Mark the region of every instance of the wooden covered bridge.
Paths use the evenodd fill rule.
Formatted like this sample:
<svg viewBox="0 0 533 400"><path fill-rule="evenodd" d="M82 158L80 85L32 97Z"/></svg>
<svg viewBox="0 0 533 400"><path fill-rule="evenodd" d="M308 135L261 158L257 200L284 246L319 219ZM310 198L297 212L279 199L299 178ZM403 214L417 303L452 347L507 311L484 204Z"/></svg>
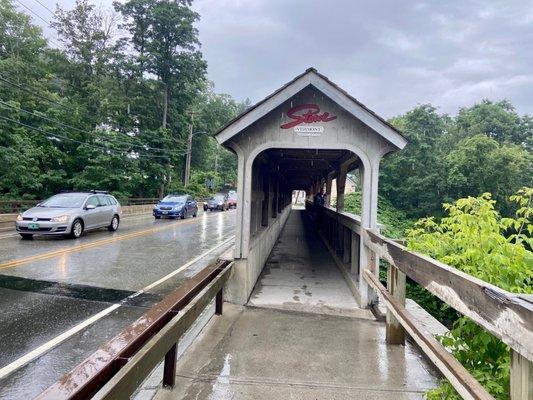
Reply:
<svg viewBox="0 0 533 400"><path fill-rule="evenodd" d="M511 399L533 399L533 299L507 292L432 259L406 250L401 244L380 234L377 217L379 163L386 154L404 149L408 142L397 130L314 69L309 69L232 121L215 136L219 143L234 151L238 158L238 188L237 229L233 251L206 269L135 326L131 333L100 349L97 357L86 361L42 394L40 398L126 398L135 393L149 374L164 358L163 388L153 391L156 399L319 399L408 399L419 398L445 376L465 400L493 398L434 337L431 327L410 307L406 307L405 292L406 276L419 284L507 344L511 352ZM362 213L358 216L344 212L344 186L348 172L358 172L362 188ZM209 320L191 346L177 359L177 343L194 322L207 314ZM293 190L306 190L306 210L293 210L291 202ZM326 206L318 206L311 202L315 193L326 187ZM387 288L378 279L380 258L388 267ZM333 179L338 190L335 208L328 203ZM386 307L386 318L379 318L379 309ZM215 298L212 319L209 303Z"/></svg>

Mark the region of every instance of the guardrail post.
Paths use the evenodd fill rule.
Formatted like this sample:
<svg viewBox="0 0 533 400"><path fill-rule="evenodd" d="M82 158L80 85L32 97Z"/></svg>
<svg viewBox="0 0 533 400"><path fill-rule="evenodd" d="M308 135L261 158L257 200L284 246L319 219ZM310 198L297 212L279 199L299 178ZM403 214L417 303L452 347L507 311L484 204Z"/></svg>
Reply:
<svg viewBox="0 0 533 400"><path fill-rule="evenodd" d="M177 354L177 344L174 344L168 352L166 353L164 361L163 384L164 387L173 388L175 385L176 368Z"/></svg>
<svg viewBox="0 0 533 400"><path fill-rule="evenodd" d="M529 400L533 399L533 362L529 360L517 352L511 349L510 352L510 397L511 400Z"/></svg>
<svg viewBox="0 0 533 400"><path fill-rule="evenodd" d="M351 237L352 233L350 230L343 226L343 261L344 263L348 263L350 262L351 252Z"/></svg>
<svg viewBox="0 0 533 400"><path fill-rule="evenodd" d="M221 290L216 294L215 307L215 314L218 315L222 315L223 311L223 289L219 289Z"/></svg>
<svg viewBox="0 0 533 400"><path fill-rule="evenodd" d="M351 263L350 261L351 267L351 272L356 274L359 275L359 256L360 240L360 236L354 231L352 231L351 234Z"/></svg>
<svg viewBox="0 0 533 400"><path fill-rule="evenodd" d="M406 275L393 265L389 265L387 272L387 289L396 300L403 306L405 306L406 278ZM389 344L396 344L405 345L405 331L400 323L387 307L386 322L386 342Z"/></svg>

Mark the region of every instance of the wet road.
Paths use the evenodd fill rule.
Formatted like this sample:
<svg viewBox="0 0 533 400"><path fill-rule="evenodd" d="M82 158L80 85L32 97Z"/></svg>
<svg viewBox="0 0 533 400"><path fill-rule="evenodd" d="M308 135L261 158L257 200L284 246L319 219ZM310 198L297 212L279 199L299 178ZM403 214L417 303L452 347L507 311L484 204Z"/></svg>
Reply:
<svg viewBox="0 0 533 400"><path fill-rule="evenodd" d="M78 241L42 237L31 241L23 241L15 236L0 238L0 386L0 399L20 399L33 397L90 354L99 346L141 315L151 306L229 247L235 226L235 211L205 214L185 220L154 220L149 216L126 219L115 234L104 230L88 233Z"/></svg>

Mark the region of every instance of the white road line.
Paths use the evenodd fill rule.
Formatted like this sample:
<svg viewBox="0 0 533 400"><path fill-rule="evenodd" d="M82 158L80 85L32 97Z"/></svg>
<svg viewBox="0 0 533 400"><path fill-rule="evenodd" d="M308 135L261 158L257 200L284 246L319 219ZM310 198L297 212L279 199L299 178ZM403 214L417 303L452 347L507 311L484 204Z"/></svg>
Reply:
<svg viewBox="0 0 533 400"><path fill-rule="evenodd" d="M28 353L0 369L0 379L4 378L30 362L41 356L72 336L109 314L126 303L130 299L134 298L159 285L200 260L211 253L235 239L235 237L234 235L221 243L203 253L162 278L154 282L124 299L119 303L113 305L92 316L40 346Z"/></svg>

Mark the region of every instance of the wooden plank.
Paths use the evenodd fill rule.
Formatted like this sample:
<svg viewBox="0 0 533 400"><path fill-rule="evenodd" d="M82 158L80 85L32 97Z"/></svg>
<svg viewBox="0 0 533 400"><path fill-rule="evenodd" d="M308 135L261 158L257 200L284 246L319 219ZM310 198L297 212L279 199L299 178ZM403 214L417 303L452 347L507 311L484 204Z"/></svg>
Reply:
<svg viewBox="0 0 533 400"><path fill-rule="evenodd" d="M364 244L374 251L377 255L396 267L405 274L452 307L497 337L527 359L533 360L533 303L526 296L510 293L497 287L426 256L409 251L403 246L385 237L374 231L365 229L363 235Z"/></svg>
<svg viewBox="0 0 533 400"><path fill-rule="evenodd" d="M209 304L230 277L231 264L196 296L194 300L181 311L161 330L146 343L110 381L91 399L122 400L131 396L149 374L165 356L169 350L187 330Z"/></svg>
<svg viewBox="0 0 533 400"><path fill-rule="evenodd" d="M511 349L510 384L510 400L533 400L533 363L518 353Z"/></svg>
<svg viewBox="0 0 533 400"><path fill-rule="evenodd" d="M387 288L391 295L405 308L406 282L406 275L390 264L387 271ZM386 317L386 342L390 344L405 345L405 331L404 329L388 307Z"/></svg>
<svg viewBox="0 0 533 400"><path fill-rule="evenodd" d="M473 378L470 374L436 339L420 330L417 323L412 316L387 290L379 281L379 280L370 270L364 269L364 278L372 288L373 287L397 319L422 350L434 364L443 374L464 399L483 400L491 400L493 398L483 387L477 380Z"/></svg>

